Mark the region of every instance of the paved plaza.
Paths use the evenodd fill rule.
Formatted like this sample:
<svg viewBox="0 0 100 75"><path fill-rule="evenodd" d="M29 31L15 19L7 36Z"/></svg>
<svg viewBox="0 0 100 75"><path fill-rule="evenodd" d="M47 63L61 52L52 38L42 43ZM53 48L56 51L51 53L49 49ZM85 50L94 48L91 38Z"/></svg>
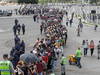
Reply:
<svg viewBox="0 0 100 75"><path fill-rule="evenodd" d="M14 37L12 28L14 25L14 21L16 17L18 19L20 24L23 24L23 22L26 26L26 34L24 35L23 36L21 32L20 38L25 40L26 48L26 52L30 52L32 49L35 42L38 37L42 38L43 36L44 35L40 35L40 27L39 29L41 22L38 23L33 21L33 19L32 15L29 16L20 16L4 17L0 17L0 59L2 59L2 55L6 53L10 54L10 51L14 45ZM75 54L76 49L81 46L83 40L94 40L95 44L95 46L97 45L99 40L100 40L100 26L98 27L96 33L94 30L94 26L89 25L85 25L84 23L83 32L81 32L81 36L79 37L77 37L77 31L76 31L78 23L78 18L75 17L74 19L74 23L73 23L72 27L68 26L67 27L65 23L66 21L66 15L63 20L63 23L61 24L65 25L68 30L68 38L66 46L64 49L64 54L66 57L71 54ZM72 65L71 67L68 63L66 66L66 75L100 75L100 60L97 59L97 48L95 48L93 56L90 56L90 50L88 50L88 54L85 58L83 55L81 61L82 65L82 69L77 68L77 67ZM60 72L60 67L57 67L57 71L56 75L61 75ZM71 9L70 8L69 14L70 12L69 16L71 13L70 14ZM59 61L58 64L59 66Z"/></svg>

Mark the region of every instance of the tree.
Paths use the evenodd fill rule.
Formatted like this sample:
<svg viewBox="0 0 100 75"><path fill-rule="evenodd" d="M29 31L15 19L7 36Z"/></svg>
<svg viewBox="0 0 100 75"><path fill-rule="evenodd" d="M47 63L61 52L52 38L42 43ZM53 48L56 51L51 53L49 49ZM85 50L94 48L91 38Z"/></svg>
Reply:
<svg viewBox="0 0 100 75"><path fill-rule="evenodd" d="M100 0L90 0L90 4L96 4L97 6L98 2L100 2Z"/></svg>
<svg viewBox="0 0 100 75"><path fill-rule="evenodd" d="M18 0L18 3L27 3L38 4L38 0Z"/></svg>

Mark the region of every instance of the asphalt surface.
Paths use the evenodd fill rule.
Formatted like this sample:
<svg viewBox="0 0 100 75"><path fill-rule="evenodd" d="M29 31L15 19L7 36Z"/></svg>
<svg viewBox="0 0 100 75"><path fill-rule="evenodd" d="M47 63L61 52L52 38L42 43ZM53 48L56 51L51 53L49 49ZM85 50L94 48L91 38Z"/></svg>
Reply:
<svg viewBox="0 0 100 75"><path fill-rule="evenodd" d="M14 21L16 17L12 17L14 18L6 17L8 18L0 18L0 53L1 53L0 57L2 58L2 54L7 53L9 54L10 51L14 45L14 37L12 28L14 24ZM24 23L26 27L26 34L24 35L23 36L21 32L20 38L24 40L26 44L26 52L27 52L31 51L35 41L37 38L37 37L41 37L39 30L39 25L41 24L37 23L34 23L32 16L28 16L24 17L17 17L17 19L18 19L20 24L22 25Z"/></svg>
<svg viewBox="0 0 100 75"><path fill-rule="evenodd" d="M16 16L10 17L0 18L0 54L1 52L0 57L1 61L2 60L2 56L4 53L8 53L8 55L11 49L14 45L14 37L13 33L12 28L14 24L14 20L16 17L19 21L21 25L22 24L24 23L26 26L26 34L24 35L22 35L22 32L20 38L25 40L26 46L26 52L30 52L31 51L36 39L39 37L44 37L40 35L39 27L40 23L37 23L33 21L32 15L30 16ZM64 53L66 57L71 54L75 54L76 49L81 46L82 42L82 40L87 40L87 38L90 42L90 40L94 40L95 44L95 46L96 46L98 42L100 39L100 28L99 26L96 32L94 30L94 26L88 25L86 25L84 24L83 32L81 32L81 36L79 37L75 36L77 35L76 27L77 28L78 23L78 19L76 18L74 18L74 22L71 28L69 25L68 27L66 26L68 30L68 37L67 44L64 50ZM80 69L73 65L70 66L68 63L66 66L66 75L100 75L100 60L97 59L97 50L95 47L94 53L94 55L92 56L90 56L90 50L88 50L88 54L85 58L83 55L81 61L82 67L81 69ZM60 69L59 62L58 63L57 71L56 75L61 75L60 73ZM66 17L64 17L63 24L64 25L65 25ZM71 13L68 14L71 15ZM82 49L81 49L82 51L84 50ZM71 9L70 10L71 12Z"/></svg>

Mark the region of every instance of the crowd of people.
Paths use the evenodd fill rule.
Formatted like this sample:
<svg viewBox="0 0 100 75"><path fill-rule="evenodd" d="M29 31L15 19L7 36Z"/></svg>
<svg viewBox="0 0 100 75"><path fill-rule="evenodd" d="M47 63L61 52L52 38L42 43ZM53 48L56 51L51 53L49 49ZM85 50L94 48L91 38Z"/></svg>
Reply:
<svg viewBox="0 0 100 75"><path fill-rule="evenodd" d="M60 13L62 12L58 12L56 11L58 10L54 9L51 11L50 10L49 8L47 13L51 13L51 14L44 16L45 15L41 16L41 17L43 21L42 20L41 26L42 24L42 29L44 32L45 38L39 39L41 38L37 38L36 42L33 48L33 53L34 53L41 59L42 59L42 63L44 62L46 66L46 68L44 69L42 69L42 71L38 73L48 73L45 71L50 71L54 72L56 68L57 64L57 60L59 59L61 53L62 54L63 52L63 48L66 43L67 37L67 30L62 24L61 26L61 22L62 20L63 14ZM50 15L54 14L52 12L56 12L54 13L58 14L53 16ZM60 15L61 16L56 17L58 16L56 15ZM41 27L40 25L40 29L41 31ZM40 65L41 63L41 62L39 63ZM59 20L60 18L60 22ZM44 17L46 18L43 18ZM41 32L42 34L42 31Z"/></svg>
<svg viewBox="0 0 100 75"><path fill-rule="evenodd" d="M15 9L16 16L17 15L29 15L38 14L42 14L42 10L40 10L44 8L43 7L42 5L37 5L33 4L35 5L31 4L27 4L25 5L21 5L19 9Z"/></svg>
<svg viewBox="0 0 100 75"><path fill-rule="evenodd" d="M61 54L63 54L63 49L66 44L67 38L67 31L66 27L61 24L61 21L62 23L64 13L63 12L58 10L59 9L52 9L52 12L51 9L47 8L45 8L42 15L40 13L40 17L42 21L41 23L42 27L42 29L44 32L45 33L41 32L42 35L42 33L46 36L43 38L37 38L37 39L33 47L33 49L30 53L34 55L39 59L38 61L34 61L34 63L27 63L24 61L20 60L20 56L24 54L25 54L25 43L23 39L20 39L19 35L21 35L20 33L22 28L22 32L24 36L25 34L25 26L24 24L20 25L18 20L16 18L15 21L15 25L13 27L14 37L15 37L14 39L15 45L10 52L10 57L8 60L8 55L6 54L5 53L4 57L6 56L7 61L10 60L14 68L14 72L12 72L11 71L12 75L14 74L12 73L15 73L15 75L45 75L49 74L51 75L55 75L55 71L57 66L57 62L60 57ZM46 13L48 15L43 15ZM35 23L36 20L38 19L34 20ZM42 17L47 17L45 18ZM33 18L34 19L34 15ZM12 67L11 65L10 67Z"/></svg>
<svg viewBox="0 0 100 75"><path fill-rule="evenodd" d="M33 10L32 8L28 9L26 9L26 8L19 12L22 15L33 14L34 23L35 22L39 20L37 19L41 19L40 32L40 34L46 36L43 38L37 38L34 44L33 48L34 49L30 51L30 55L31 54L35 55L38 59L38 61L34 61L34 63L29 61L29 63L28 63L24 61L20 60L20 56L24 54L25 54L25 43L23 39L20 39L19 35L21 35L21 31L22 29L22 34L25 35L25 24L20 25L19 21L16 18L15 21L15 25L13 26L14 38L15 45L14 46L10 52L10 57L9 59L7 54L2 55L5 61L0 62L0 71L1 75L55 75L55 73L57 66L59 58L61 60L60 65L61 63L61 75L66 75L65 72L65 65L67 62L66 57L64 55L63 51L65 46L66 46L68 35L68 31L66 27L67 26L62 25L63 19L63 17L65 14L68 15L68 13L62 10L57 9L53 8L43 8L42 10L37 8L35 9ZM82 45L82 47L84 51L84 55L86 58L89 48L90 50L91 56L93 56L95 45L93 40L91 40L89 44L88 40L83 40ZM76 65L80 68L82 68L81 61L82 52L80 47L76 50L75 57L77 61ZM80 36L80 32L82 32L83 26L83 25L80 18L79 20L79 24L77 30L77 36ZM73 12L70 20L67 20L66 24L68 27L69 23L71 28L72 26L74 16L74 14ZM97 44L98 54L98 59L100 59L100 40L98 46ZM34 12L34 10L38 11L37 15L36 13L35 15ZM6 67L5 64L9 64L10 66L6 65L8 66ZM10 60L11 62L8 61ZM4 65L1 64L3 63ZM28 57L27 59L29 59ZM4 68L5 66L6 68ZM1 70L2 68L2 72Z"/></svg>

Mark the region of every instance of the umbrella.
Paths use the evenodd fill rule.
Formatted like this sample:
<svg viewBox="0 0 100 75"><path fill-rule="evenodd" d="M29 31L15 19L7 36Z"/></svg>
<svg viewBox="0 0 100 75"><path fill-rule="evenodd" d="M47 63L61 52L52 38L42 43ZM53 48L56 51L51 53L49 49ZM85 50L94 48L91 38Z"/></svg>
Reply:
<svg viewBox="0 0 100 75"><path fill-rule="evenodd" d="M39 59L35 54L29 53L25 53L27 54L23 54L20 56L20 60L21 60L28 64L33 63L40 60Z"/></svg>

